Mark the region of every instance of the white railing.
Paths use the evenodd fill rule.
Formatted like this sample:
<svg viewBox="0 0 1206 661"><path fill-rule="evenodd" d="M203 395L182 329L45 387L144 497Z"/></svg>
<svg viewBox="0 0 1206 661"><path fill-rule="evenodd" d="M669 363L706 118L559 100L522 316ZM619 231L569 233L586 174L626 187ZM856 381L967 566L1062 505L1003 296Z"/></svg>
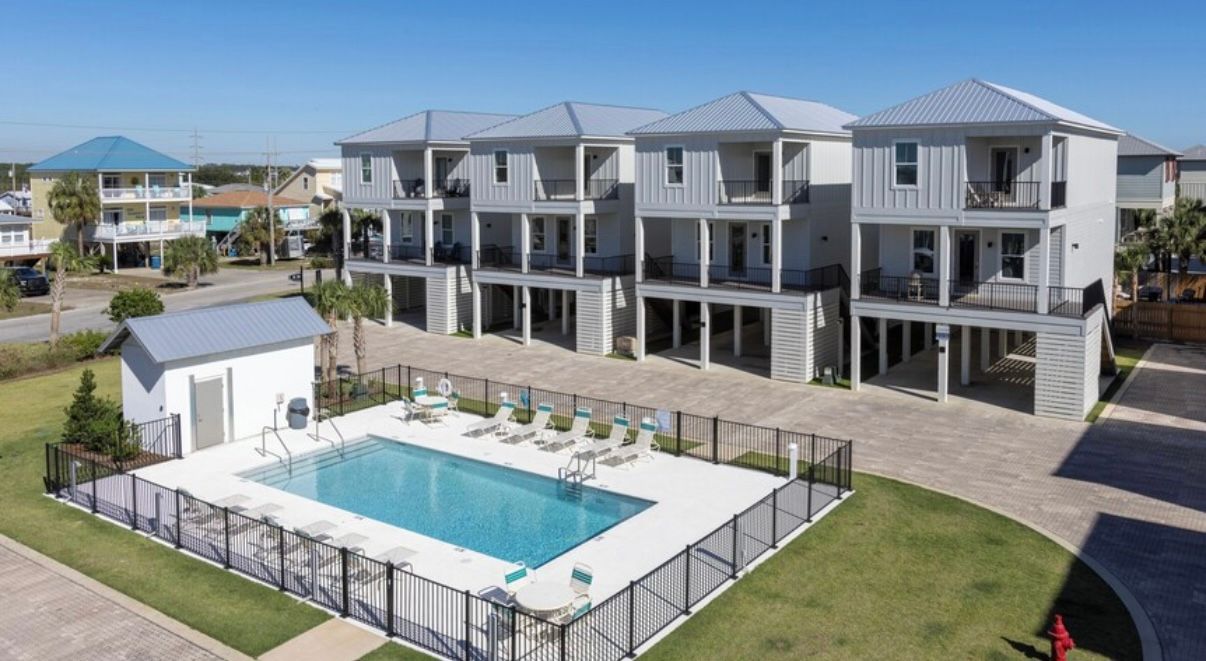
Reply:
<svg viewBox="0 0 1206 661"><path fill-rule="evenodd" d="M16 243L0 243L0 257L18 257L28 255L35 255L47 253L56 240L52 239L35 239Z"/></svg>
<svg viewBox="0 0 1206 661"><path fill-rule="evenodd" d="M167 221L125 222L117 224L102 224L91 227L91 239L110 240L117 238L133 236L147 236L201 234L205 232L206 226L205 221L186 221L171 220Z"/></svg>
<svg viewBox="0 0 1206 661"><path fill-rule="evenodd" d="M177 186L152 186L148 187L139 186L131 188L102 188L100 192L103 201L131 201L154 200L187 199L192 195L189 187Z"/></svg>

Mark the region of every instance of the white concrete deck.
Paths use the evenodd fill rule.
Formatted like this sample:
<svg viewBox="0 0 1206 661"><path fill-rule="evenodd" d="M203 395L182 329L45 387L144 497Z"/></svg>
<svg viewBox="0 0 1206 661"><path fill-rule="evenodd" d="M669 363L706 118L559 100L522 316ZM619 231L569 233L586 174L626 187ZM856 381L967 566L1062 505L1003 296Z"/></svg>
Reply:
<svg viewBox="0 0 1206 661"><path fill-rule="evenodd" d="M653 501L657 504L543 565L536 572L540 581L568 581L573 563L585 562L595 570L592 598L597 604L727 521L786 480L751 470L659 454L652 460L624 470L599 464L597 474L587 485ZM186 458L138 470L139 477L171 488L184 487L200 498L211 502L233 494L248 495L247 507L273 502L283 508L274 514L288 527L303 526L323 519L339 524L334 536L359 532L370 539L363 545L369 557L400 545L418 551L412 560L415 574L479 594L502 584L508 562L260 484L238 477L237 473L280 462L274 455L260 456L258 437L196 452ZM334 419L348 441L372 435L554 477L569 457L543 452L532 446L513 446L486 439L461 436L464 427L481 417L458 413L449 416L446 424L407 423L393 417L381 405ZM314 441L302 431L282 430L279 434L295 457L331 448L329 444ZM268 450L283 454L275 438L268 435ZM333 436L330 426L323 424L323 436Z"/></svg>

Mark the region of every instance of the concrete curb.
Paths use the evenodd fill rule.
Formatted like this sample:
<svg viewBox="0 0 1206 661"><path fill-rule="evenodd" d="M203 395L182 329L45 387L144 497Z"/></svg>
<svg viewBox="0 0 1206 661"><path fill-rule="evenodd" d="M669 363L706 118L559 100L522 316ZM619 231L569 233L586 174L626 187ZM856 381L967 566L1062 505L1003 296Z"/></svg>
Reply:
<svg viewBox="0 0 1206 661"><path fill-rule="evenodd" d="M860 472L886 479L892 480L945 495L987 510L1023 525L1049 539L1074 555L1102 578L1118 596L1134 622L1141 642L1142 658L1148 661L1163 661L1163 647L1158 634L1147 613L1125 584L1091 556L1072 543L1040 526L1018 518L994 506L982 503L964 496L913 481L873 471L860 470L855 473Z"/></svg>
<svg viewBox="0 0 1206 661"><path fill-rule="evenodd" d="M1134 381L1135 381L1138 374L1146 365L1149 356L1155 347L1164 343L1154 343L1150 345L1131 372L1126 378L1121 386L1115 393L1103 409L1094 424L1100 423L1110 418L1118 403Z"/></svg>
<svg viewBox="0 0 1206 661"><path fill-rule="evenodd" d="M250 657L143 604L59 562L0 534L0 546L46 569L149 622L154 625L212 654L225 659L244 661L251 661Z"/></svg>

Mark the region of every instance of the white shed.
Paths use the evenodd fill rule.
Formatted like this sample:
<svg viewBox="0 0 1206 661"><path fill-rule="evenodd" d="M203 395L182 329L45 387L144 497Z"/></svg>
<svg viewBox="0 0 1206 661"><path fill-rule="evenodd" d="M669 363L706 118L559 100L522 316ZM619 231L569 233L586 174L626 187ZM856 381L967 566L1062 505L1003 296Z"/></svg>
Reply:
<svg viewBox="0 0 1206 661"><path fill-rule="evenodd" d="M329 332L329 326L300 297L280 300L199 309L125 320L101 346L103 352L121 346L123 411L126 418L140 423L179 413L181 421L181 443L183 454L259 434L264 426L287 425L287 402L302 397L312 409L314 370L314 339Z"/></svg>

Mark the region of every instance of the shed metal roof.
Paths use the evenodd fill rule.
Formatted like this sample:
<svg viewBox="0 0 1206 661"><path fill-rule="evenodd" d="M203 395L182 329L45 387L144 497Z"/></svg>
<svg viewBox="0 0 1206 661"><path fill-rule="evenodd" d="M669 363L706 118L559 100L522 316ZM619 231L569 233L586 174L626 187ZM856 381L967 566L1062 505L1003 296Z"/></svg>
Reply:
<svg viewBox="0 0 1206 661"><path fill-rule="evenodd" d="M186 359L216 355L320 336L330 332L330 328L305 300L297 297L278 300L211 307L130 319L123 321L99 348L103 352L111 350L133 337L157 364Z"/></svg>
<svg viewBox="0 0 1206 661"><path fill-rule="evenodd" d="M893 127L977 124L1038 123L1048 122L1060 123L1112 133L1122 133L1119 129L1028 93L976 79L969 79L921 96L850 122L846 127L851 129Z"/></svg>
<svg viewBox="0 0 1206 661"><path fill-rule="evenodd" d="M7 213L0 213L0 225L31 225L33 221L31 217ZM8 210L12 210L10 206Z"/></svg>
<svg viewBox="0 0 1206 661"><path fill-rule="evenodd" d="M537 111L469 135L469 139L550 138L567 137L627 138L626 134L635 128L666 117L668 113L652 109L566 101Z"/></svg>
<svg viewBox="0 0 1206 661"><path fill-rule="evenodd" d="M1118 151L1118 156L1180 156L1180 153L1146 139L1129 133L1119 136Z"/></svg>
<svg viewBox="0 0 1206 661"><path fill-rule="evenodd" d="M633 135L768 131L784 130L848 135L849 131L843 128L844 124L856 120L856 116L819 102L742 91L731 94L634 129L629 133Z"/></svg>
<svg viewBox="0 0 1206 661"><path fill-rule="evenodd" d="M504 114L433 110L425 110L386 124L340 140L335 145L428 142L452 142L463 141L466 135L514 119L516 115Z"/></svg>
<svg viewBox="0 0 1206 661"><path fill-rule="evenodd" d="M1206 160L1206 145L1199 144L1187 148L1183 150L1182 160Z"/></svg>
<svg viewBox="0 0 1206 661"><path fill-rule="evenodd" d="M193 171L192 166L122 136L105 136L92 139L31 166L28 171L90 171Z"/></svg>

